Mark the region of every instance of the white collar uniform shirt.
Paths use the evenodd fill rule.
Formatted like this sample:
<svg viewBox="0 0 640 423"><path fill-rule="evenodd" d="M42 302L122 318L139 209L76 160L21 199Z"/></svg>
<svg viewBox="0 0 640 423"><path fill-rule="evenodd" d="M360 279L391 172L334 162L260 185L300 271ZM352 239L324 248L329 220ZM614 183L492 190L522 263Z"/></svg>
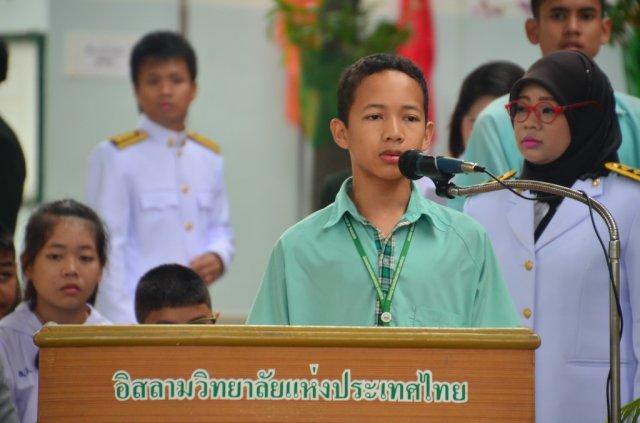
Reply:
<svg viewBox="0 0 640 423"><path fill-rule="evenodd" d="M594 231L587 206L579 202L565 198L539 239L534 244L534 216L535 202L521 199L507 190L470 196L465 203L465 212L485 226L494 247L508 287L523 325L533 329L541 338L541 346L535 351L535 408L536 422L602 422L606 420L606 381L610 366L609 355L609 276L606 257ZM638 360L640 356L640 207L640 183L616 174L594 180L577 181L572 188L585 191L589 196L603 204L612 214L618 226L621 246L620 269L620 299L624 322L624 330L621 342L621 394L622 404L640 396L640 380L638 372ZM603 221L594 210L596 226L608 251L609 232Z"/></svg>
<svg viewBox="0 0 640 423"><path fill-rule="evenodd" d="M194 140L187 131L177 132L169 130L142 116L138 129L148 133L146 139L120 149L110 141L101 142L93 151L89 164L86 192L87 203L99 213L107 225L111 239L109 258L96 301L96 308L114 323L123 324L136 323L134 308L135 289L140 278L145 272L160 264L173 263L188 265L196 256L209 252L218 254L227 270L234 252L233 233L229 218L229 210L223 175L223 160L220 154Z"/></svg>
<svg viewBox="0 0 640 423"><path fill-rule="evenodd" d="M4 371L4 379L11 392L13 402L21 423L35 423L37 419L38 391L38 348L35 344L33 338L35 334L43 325L26 302L22 302L14 311L0 320L0 357ZM84 324L89 325L100 325L112 323L89 305L90 313Z"/></svg>

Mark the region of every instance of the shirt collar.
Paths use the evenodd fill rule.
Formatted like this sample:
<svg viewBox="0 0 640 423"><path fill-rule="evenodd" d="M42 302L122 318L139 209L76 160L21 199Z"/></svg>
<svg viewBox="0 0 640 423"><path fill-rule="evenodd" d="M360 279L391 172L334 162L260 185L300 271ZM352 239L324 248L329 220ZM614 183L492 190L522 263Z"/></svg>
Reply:
<svg viewBox="0 0 640 423"><path fill-rule="evenodd" d="M362 223L366 220L358 211L355 205L349 196L352 186L352 177L348 177L343 183L332 206L332 209L324 228L331 227L340 221L345 213L349 213L352 217ZM423 215L427 218L431 219L431 215L437 212L437 205L422 196L415 182L411 181L411 194L407 209L402 219L412 223L416 221Z"/></svg>
<svg viewBox="0 0 640 423"><path fill-rule="evenodd" d="M147 116L143 114L140 119L139 128L143 129L149 133L149 138L152 140L156 140L171 147L175 146L179 146L185 142L187 138L187 133L186 129L182 131L174 131L162 126L159 124L153 121Z"/></svg>

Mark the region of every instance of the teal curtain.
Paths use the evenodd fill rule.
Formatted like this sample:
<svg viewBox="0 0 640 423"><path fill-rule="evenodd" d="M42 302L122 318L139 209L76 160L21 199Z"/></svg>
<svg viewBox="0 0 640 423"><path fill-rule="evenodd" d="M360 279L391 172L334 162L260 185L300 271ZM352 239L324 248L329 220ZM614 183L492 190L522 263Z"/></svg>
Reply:
<svg viewBox="0 0 640 423"><path fill-rule="evenodd" d="M634 28L628 41L623 48L627 92L631 95L638 97L640 97L640 28Z"/></svg>

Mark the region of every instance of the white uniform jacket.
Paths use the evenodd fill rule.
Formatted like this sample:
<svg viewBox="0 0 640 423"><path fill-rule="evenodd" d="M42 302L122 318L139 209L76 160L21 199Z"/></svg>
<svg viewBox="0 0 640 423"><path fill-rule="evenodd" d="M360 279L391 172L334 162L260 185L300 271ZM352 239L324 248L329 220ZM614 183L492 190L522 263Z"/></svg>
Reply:
<svg viewBox="0 0 640 423"><path fill-rule="evenodd" d="M119 148L111 141L103 141L93 151L89 164L86 196L88 204L98 212L104 220L110 233L111 243L106 272L100 285L96 301L96 308L113 322L122 324L135 323L134 296L138 280L146 271L160 264L173 263L187 265L198 255L208 252L217 253L223 261L224 269L228 269L234 250L232 229L230 224L227 198L223 176L223 160L221 155L194 139L193 135L184 131L179 133L166 129L143 116L138 129L146 131L144 139Z"/></svg>
<svg viewBox="0 0 640 423"><path fill-rule="evenodd" d="M35 344L33 338L35 334L43 325L38 318L31 310L26 302L22 302L14 311L0 320L0 358L4 372L4 379L11 392L13 402L21 423L35 423L37 419L38 391L38 348ZM95 325L110 324L110 322L89 305L91 311L88 318L84 324Z"/></svg>
<svg viewBox="0 0 640 423"><path fill-rule="evenodd" d="M523 325L533 329L541 338L541 345L535 354L535 410L537 422L604 422L606 418L606 382L609 369L609 275L603 250L592 227L588 207L579 202L565 198L539 239L534 245L534 202L522 199L505 190L471 196L465 203L465 212L479 221L486 227ZM638 373L638 359L640 355L640 183L613 173L604 178L576 182L572 189L585 191L589 196L603 204L612 214L618 225L621 244L620 275L620 298L624 322L624 329L621 345L621 395L622 405L640 396L640 381ZM606 226L598 213L593 211L596 225L608 252L609 236Z"/></svg>

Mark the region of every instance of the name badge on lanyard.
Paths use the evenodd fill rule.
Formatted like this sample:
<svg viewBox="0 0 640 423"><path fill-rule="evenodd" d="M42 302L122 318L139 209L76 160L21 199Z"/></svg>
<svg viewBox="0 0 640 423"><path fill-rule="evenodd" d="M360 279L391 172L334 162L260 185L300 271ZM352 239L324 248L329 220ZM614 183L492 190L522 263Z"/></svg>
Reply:
<svg viewBox="0 0 640 423"><path fill-rule="evenodd" d="M365 252L361 242L353 226L348 213L344 213L344 221L351 236L355 246L361 258L376 291L380 304L381 313L380 318L383 326L389 326L393 318L391 311L391 303L396 286L410 245L415 228L415 222L410 225L400 256L398 263L394 271L391 284L388 292L385 296L379 280Z"/></svg>

